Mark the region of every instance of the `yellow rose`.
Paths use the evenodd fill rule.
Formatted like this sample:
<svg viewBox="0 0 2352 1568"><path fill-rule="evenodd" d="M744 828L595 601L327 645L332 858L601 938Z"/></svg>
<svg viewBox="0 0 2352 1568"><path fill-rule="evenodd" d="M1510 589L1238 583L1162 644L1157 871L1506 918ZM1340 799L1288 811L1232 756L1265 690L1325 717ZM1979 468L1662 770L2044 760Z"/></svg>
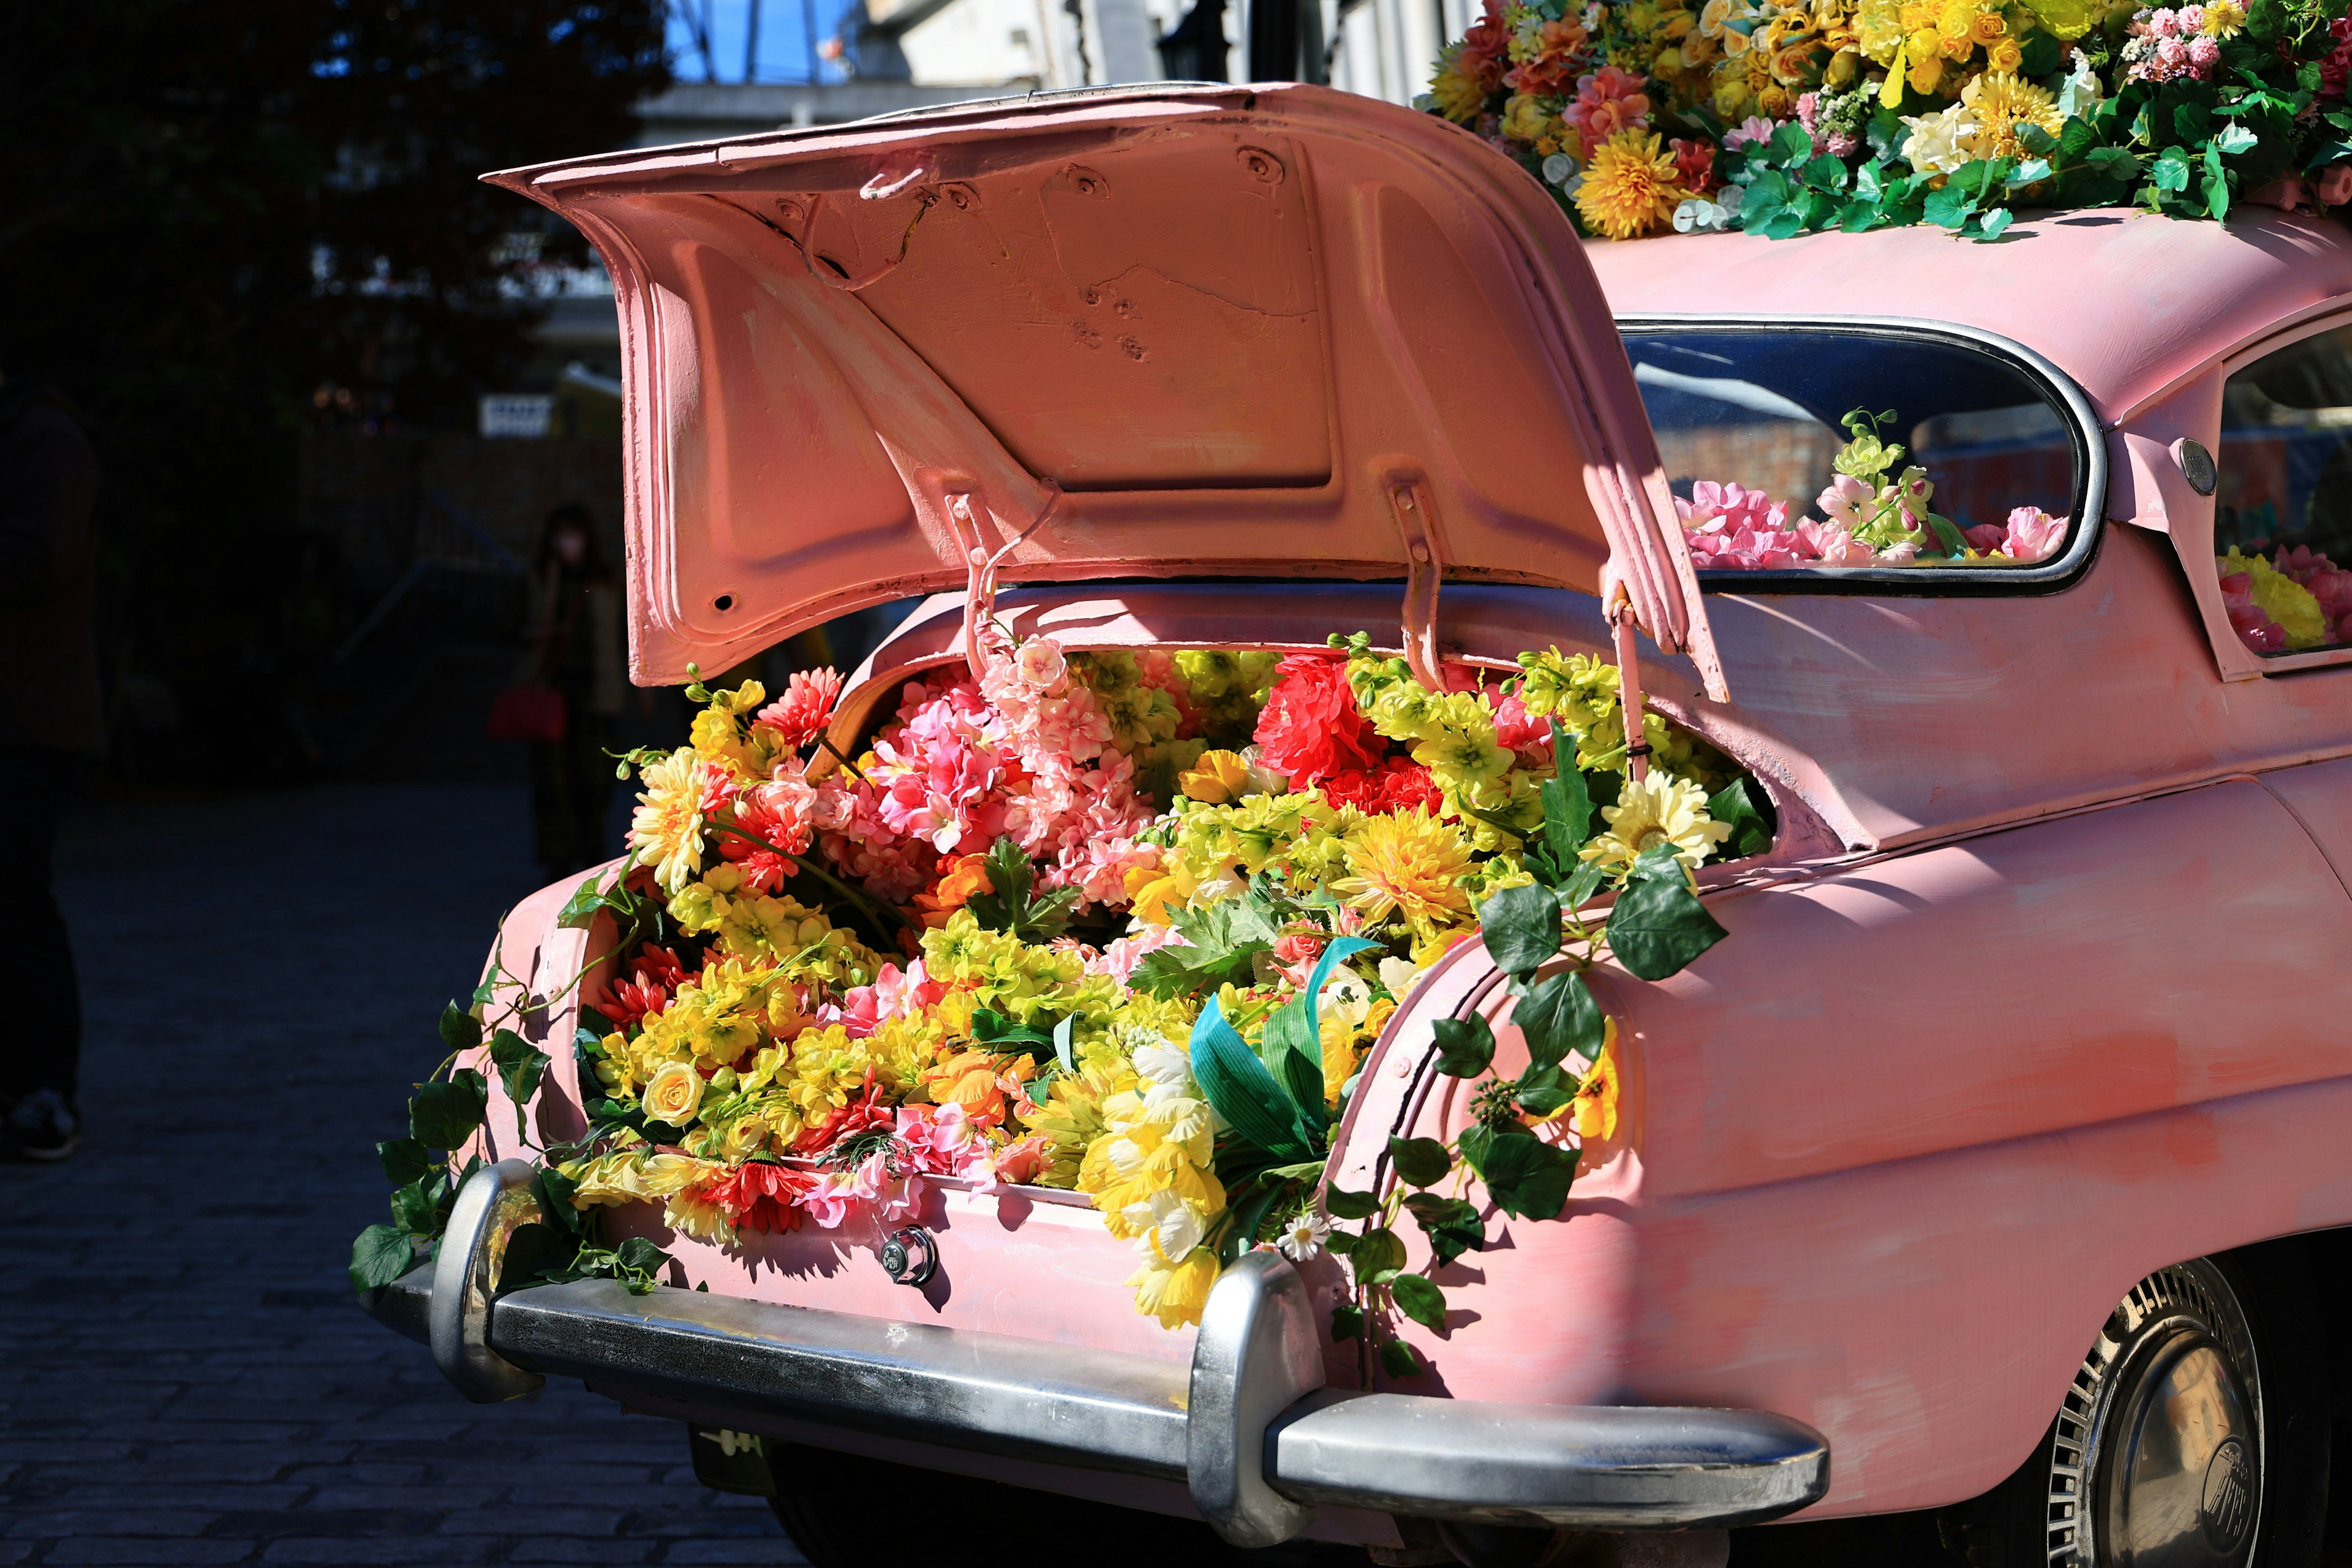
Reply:
<svg viewBox="0 0 2352 1568"><path fill-rule="evenodd" d="M1972 22L1972 34L1977 42L1989 47L2002 40L2007 34L2002 17L1999 12L1979 12Z"/></svg>
<svg viewBox="0 0 2352 1568"><path fill-rule="evenodd" d="M706 1088L706 1081L691 1065L675 1061L660 1069L647 1084L642 1101L642 1109L649 1120L681 1127L690 1124L698 1108Z"/></svg>
<svg viewBox="0 0 2352 1568"><path fill-rule="evenodd" d="M2013 40L2005 38L1988 48L1988 67L1990 71L2016 74L2021 68L2021 47Z"/></svg>

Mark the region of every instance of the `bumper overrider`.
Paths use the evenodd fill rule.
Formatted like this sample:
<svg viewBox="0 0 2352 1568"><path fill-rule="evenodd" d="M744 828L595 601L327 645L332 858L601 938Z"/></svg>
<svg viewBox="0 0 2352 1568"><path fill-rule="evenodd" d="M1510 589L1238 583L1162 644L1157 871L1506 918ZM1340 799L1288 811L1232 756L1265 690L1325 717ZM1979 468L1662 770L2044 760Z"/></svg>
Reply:
<svg viewBox="0 0 2352 1568"><path fill-rule="evenodd" d="M1276 1254L1251 1252L1223 1274L1206 1305L1190 1371L1145 1356L662 1288L640 1296L602 1279L497 1291L508 1236L540 1215L527 1163L511 1160L481 1169L462 1186L436 1260L365 1300L378 1320L427 1344L449 1382L477 1403L517 1397L555 1374L583 1377L741 1415L751 1430L765 1416L813 1421L953 1448L1183 1482L1201 1514L1235 1545L1266 1546L1300 1533L1321 1504L1413 1517L1609 1531L1726 1528L1776 1518L1820 1500L1829 1487L1828 1445L1807 1425L1768 1412L1706 1408L1539 1405L1328 1389L1306 1285Z"/></svg>

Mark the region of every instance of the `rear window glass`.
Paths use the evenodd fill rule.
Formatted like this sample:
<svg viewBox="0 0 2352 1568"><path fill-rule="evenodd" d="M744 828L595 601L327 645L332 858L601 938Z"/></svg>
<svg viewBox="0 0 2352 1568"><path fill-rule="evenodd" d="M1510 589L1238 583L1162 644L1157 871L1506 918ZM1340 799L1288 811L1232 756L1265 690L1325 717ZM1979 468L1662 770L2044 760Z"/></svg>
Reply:
<svg viewBox="0 0 2352 1568"><path fill-rule="evenodd" d="M1970 341L1858 330L1632 326L1624 337L1695 562L1705 578L1762 586L1766 579L1806 584L1824 578L1976 580L1982 587L2046 578L2068 568L2085 487L2088 445L2058 385L2022 360Z"/></svg>
<svg viewBox="0 0 2352 1568"><path fill-rule="evenodd" d="M2216 568L2230 619L2242 641L2260 653L2274 655L2352 644L2352 574L2337 563L2352 563L2352 327L2302 339L2237 373L2225 382L2216 489Z"/></svg>

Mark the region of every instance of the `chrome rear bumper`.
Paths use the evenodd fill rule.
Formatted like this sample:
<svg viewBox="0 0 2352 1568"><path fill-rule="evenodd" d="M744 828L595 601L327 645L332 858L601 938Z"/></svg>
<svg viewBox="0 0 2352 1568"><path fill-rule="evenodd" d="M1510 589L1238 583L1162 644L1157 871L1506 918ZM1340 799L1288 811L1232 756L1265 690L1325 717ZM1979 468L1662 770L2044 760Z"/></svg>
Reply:
<svg viewBox="0 0 2352 1568"><path fill-rule="evenodd" d="M511 1398L552 1373L614 1383L744 1416L796 1418L952 1447L1184 1482L1201 1513L1237 1545L1266 1545L1303 1531L1318 1503L1411 1516L1603 1530L1717 1529L1770 1520L1817 1500L1828 1490L1828 1446L1810 1426L1767 1412L1696 1408L1546 1406L1322 1389L1322 1361L1304 1283L1280 1257L1254 1252L1228 1270L1211 1295L1191 1368L1130 1354L661 1288L638 1297L611 1280L583 1280L495 1294L487 1289L529 1172L513 1162L480 1172L461 1194L437 1263L372 1295L365 1305L383 1321L434 1347L436 1362L469 1398Z"/></svg>

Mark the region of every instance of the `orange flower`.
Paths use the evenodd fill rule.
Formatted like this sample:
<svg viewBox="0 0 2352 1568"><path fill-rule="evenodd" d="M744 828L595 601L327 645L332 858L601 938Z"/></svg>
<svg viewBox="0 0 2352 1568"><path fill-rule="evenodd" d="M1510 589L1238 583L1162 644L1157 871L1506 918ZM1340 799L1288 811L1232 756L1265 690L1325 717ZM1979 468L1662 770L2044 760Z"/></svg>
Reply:
<svg viewBox="0 0 2352 1568"><path fill-rule="evenodd" d="M970 854L950 858L942 863L941 874L930 889L916 893L913 901L927 927L943 927L953 913L976 894L995 891L985 868L984 855Z"/></svg>

